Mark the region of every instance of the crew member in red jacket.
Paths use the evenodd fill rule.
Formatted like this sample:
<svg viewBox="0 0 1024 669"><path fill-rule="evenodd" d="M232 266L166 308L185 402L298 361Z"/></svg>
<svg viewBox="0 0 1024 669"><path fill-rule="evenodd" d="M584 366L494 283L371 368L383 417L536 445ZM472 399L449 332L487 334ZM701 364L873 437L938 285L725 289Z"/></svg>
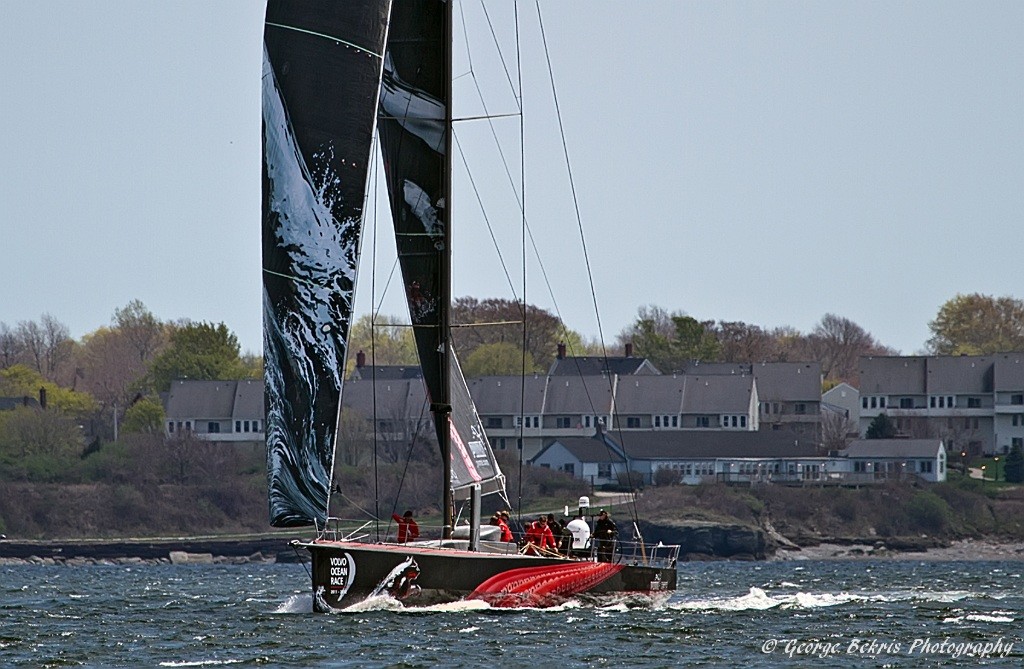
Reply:
<svg viewBox="0 0 1024 669"><path fill-rule="evenodd" d="M529 555L534 555L543 554L544 550L554 551L557 545L554 539L553 534L547 524L547 519L541 516L538 520L532 523L526 533L525 538L527 544L525 553Z"/></svg>
<svg viewBox="0 0 1024 669"><path fill-rule="evenodd" d="M407 510L402 518L395 514L391 515L398 525L398 529L397 542L404 543L412 541L419 537L419 526L413 518L413 511Z"/></svg>

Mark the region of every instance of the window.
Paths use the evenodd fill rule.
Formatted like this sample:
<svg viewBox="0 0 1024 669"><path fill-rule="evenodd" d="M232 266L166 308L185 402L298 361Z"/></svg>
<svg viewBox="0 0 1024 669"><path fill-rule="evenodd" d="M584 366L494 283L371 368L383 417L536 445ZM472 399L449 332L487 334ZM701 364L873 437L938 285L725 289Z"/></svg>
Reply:
<svg viewBox="0 0 1024 669"><path fill-rule="evenodd" d="M501 417L490 416L486 418L486 423L485 427L489 429L498 429L502 428L503 421Z"/></svg>
<svg viewBox="0 0 1024 669"><path fill-rule="evenodd" d="M933 396L929 398L930 406L930 408L936 408L937 406L937 398Z"/></svg>
<svg viewBox="0 0 1024 669"><path fill-rule="evenodd" d="M250 432L250 421L246 420L248 421L244 421L244 431L246 432Z"/></svg>
<svg viewBox="0 0 1024 669"><path fill-rule="evenodd" d="M563 429L572 427L572 421L570 417L560 416L556 418L556 428Z"/></svg>
<svg viewBox="0 0 1024 669"><path fill-rule="evenodd" d="M235 422L235 432L238 433L242 431L241 426L241 421L237 420Z"/></svg>
<svg viewBox="0 0 1024 669"><path fill-rule="evenodd" d="M695 421L696 427L700 427L707 428L710 426L710 421L708 416L697 416Z"/></svg>
<svg viewBox="0 0 1024 669"><path fill-rule="evenodd" d="M190 421L186 421L185 424L185 431L190 432L192 431L192 422Z"/></svg>
<svg viewBox="0 0 1024 669"><path fill-rule="evenodd" d="M1024 414L1012 414L1012 426L1024 426Z"/></svg>
<svg viewBox="0 0 1024 669"><path fill-rule="evenodd" d="M794 413L801 415L806 414L807 408L805 403L798 403L794 405ZM886 398L881 398L881 406L884 407L884 399Z"/></svg>
<svg viewBox="0 0 1024 669"><path fill-rule="evenodd" d="M877 408L877 397L870 397L870 408Z"/></svg>
<svg viewBox="0 0 1024 669"><path fill-rule="evenodd" d="M603 478L611 478L612 472L612 468L610 463L598 463L598 477Z"/></svg>
<svg viewBox="0 0 1024 669"><path fill-rule="evenodd" d="M740 427L746 428L747 419L747 416L739 416L740 420Z"/></svg>
<svg viewBox="0 0 1024 669"><path fill-rule="evenodd" d="M563 467L563 471L568 474L574 476L575 474L575 468L574 463L565 463Z"/></svg>
<svg viewBox="0 0 1024 669"><path fill-rule="evenodd" d="M252 427L254 432L258 433L261 431L260 426L260 421L256 420L252 422Z"/></svg>
<svg viewBox="0 0 1024 669"><path fill-rule="evenodd" d="M168 425L168 432L173 434L174 430L174 422L169 420Z"/></svg>
<svg viewBox="0 0 1024 669"><path fill-rule="evenodd" d="M1010 398L1010 404L1015 405L1024 405L1024 394L1013 394Z"/></svg>
<svg viewBox="0 0 1024 669"><path fill-rule="evenodd" d="M879 398L879 404L880 408L885 408L886 406L886 396L885 398L884 396ZM800 413L802 412L797 412Z"/></svg>
<svg viewBox="0 0 1024 669"><path fill-rule="evenodd" d="M968 397L967 400L967 408L981 408L981 399L977 397Z"/></svg>
<svg viewBox="0 0 1024 669"><path fill-rule="evenodd" d="M899 403L899 408L904 409L913 409L913 398L900 398Z"/></svg>
<svg viewBox="0 0 1024 669"><path fill-rule="evenodd" d="M630 416L626 420L626 428L641 428L640 417Z"/></svg>
<svg viewBox="0 0 1024 669"><path fill-rule="evenodd" d="M929 460L924 461L920 461L918 464L918 471L921 473L927 473L929 474L933 472L933 462Z"/></svg>
<svg viewBox="0 0 1024 669"><path fill-rule="evenodd" d="M657 415L655 416L654 417L654 427L661 427L661 416Z"/></svg>
<svg viewBox="0 0 1024 669"><path fill-rule="evenodd" d="M869 401L867 396L863 397L862 398L862 408L866 409L869 408Z"/></svg>
<svg viewBox="0 0 1024 669"><path fill-rule="evenodd" d="M1011 447L1019 447L1024 448L1024 438L1019 437L1015 437L1011 439Z"/></svg>
<svg viewBox="0 0 1024 669"><path fill-rule="evenodd" d="M976 417L973 418L969 417L964 417L964 429L969 430L974 429L978 429L979 425L979 419Z"/></svg>
<svg viewBox="0 0 1024 669"><path fill-rule="evenodd" d="M762 413L766 415L770 414L771 413L770 408L771 410L771 406L769 402L763 402L762 405Z"/></svg>
<svg viewBox="0 0 1024 669"><path fill-rule="evenodd" d="M674 414L671 418L671 426L674 428L678 427L679 423L678 424L679 418L679 417L675 415Z"/></svg>
<svg viewBox="0 0 1024 669"><path fill-rule="evenodd" d="M208 422L208 433L220 433L220 423L211 421L212 422Z"/></svg>

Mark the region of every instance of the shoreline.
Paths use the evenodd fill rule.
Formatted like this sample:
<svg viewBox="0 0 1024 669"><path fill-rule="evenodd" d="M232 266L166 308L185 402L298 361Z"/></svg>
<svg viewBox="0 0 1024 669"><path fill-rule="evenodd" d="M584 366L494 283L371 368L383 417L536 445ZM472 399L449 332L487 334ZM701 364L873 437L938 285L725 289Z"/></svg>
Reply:
<svg viewBox="0 0 1024 669"><path fill-rule="evenodd" d="M949 546L930 547L918 550L899 550L887 548L884 543L880 541L873 544L844 544L823 542L813 546L804 546L797 550L778 550L769 561L844 560L870 560L957 561L977 562L984 561L1024 561L1024 541L1008 541L1004 542L986 539L965 539L954 541Z"/></svg>
<svg viewBox="0 0 1024 669"><path fill-rule="evenodd" d="M223 565L297 563L308 561L308 557L289 547L286 539L282 537L245 540L190 540L58 541L0 541L0 566L15 565L52 565L75 566L102 565ZM873 543L836 543L826 542L789 549L782 547L763 560L752 560L748 558L709 558L715 560L792 562L803 561L833 561L903 560L943 562L1024 561L1024 541L999 541L987 539L966 539L953 542L949 545L916 549L895 549L886 547L883 540Z"/></svg>

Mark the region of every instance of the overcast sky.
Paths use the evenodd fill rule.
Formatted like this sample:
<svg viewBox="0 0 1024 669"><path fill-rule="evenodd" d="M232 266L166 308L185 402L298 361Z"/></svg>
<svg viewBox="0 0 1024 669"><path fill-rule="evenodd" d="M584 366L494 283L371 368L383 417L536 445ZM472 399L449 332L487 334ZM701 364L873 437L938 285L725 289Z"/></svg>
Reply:
<svg viewBox="0 0 1024 669"><path fill-rule="evenodd" d="M541 6L604 335L610 341L649 303L697 317L810 330L826 312L846 316L906 355L922 350L940 305L958 293L1024 296L1024 3L1020 2L541 2ZM0 1L0 232L0 320L10 325L48 313L67 324L76 338L109 323L113 310L139 298L160 318L223 321L237 333L244 349L261 353L260 214L260 81L263 4L252 0ZM561 162L561 139L548 128L531 137L533 112L551 117L533 3L521 7L524 39L528 214L560 311L570 327L590 337L598 335L571 197ZM455 296L511 297L473 192L455 195ZM385 221L369 218L363 254L378 260L360 279L360 313L382 300L385 313L400 314L403 298L396 284L383 291L394 254ZM486 210L518 291L520 213L508 203ZM555 306L530 259L526 300L552 310ZM475 185L485 192L505 182L503 170L471 166ZM471 160L484 123L457 131ZM482 25L479 3L470 0L461 13L471 32ZM472 77L459 78L460 97L471 101ZM505 2L490 12L496 21L509 14Z"/></svg>

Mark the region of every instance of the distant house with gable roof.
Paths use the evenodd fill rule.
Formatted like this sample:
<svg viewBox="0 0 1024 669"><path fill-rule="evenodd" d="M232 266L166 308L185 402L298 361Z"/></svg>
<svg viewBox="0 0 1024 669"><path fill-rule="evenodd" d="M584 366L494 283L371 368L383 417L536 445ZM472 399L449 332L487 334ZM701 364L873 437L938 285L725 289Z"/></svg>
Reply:
<svg viewBox="0 0 1024 669"><path fill-rule="evenodd" d="M165 436L172 437L188 434L211 441L226 442L252 442L264 440L264 384L262 380L245 380L223 381L197 380L177 380L172 383L165 402Z"/></svg>

